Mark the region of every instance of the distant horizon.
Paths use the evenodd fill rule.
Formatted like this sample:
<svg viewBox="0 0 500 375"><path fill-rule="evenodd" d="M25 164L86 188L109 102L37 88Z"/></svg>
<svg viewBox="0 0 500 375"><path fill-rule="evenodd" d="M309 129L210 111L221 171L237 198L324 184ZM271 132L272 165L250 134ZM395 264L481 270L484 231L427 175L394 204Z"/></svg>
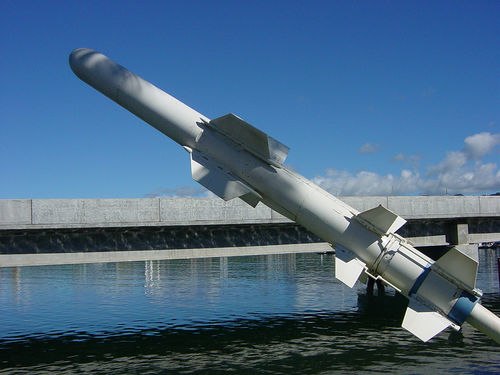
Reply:
<svg viewBox="0 0 500 375"><path fill-rule="evenodd" d="M24 197L0 198L0 201L31 200L124 200L147 199L155 199L159 198L172 199L210 199L224 201L224 200L207 191L208 194L203 196L189 195L182 196L168 195L160 195L136 197L122 197L118 198L112 197L84 197L64 198L50 197L52 198L34 197ZM470 195L459 194L425 195L427 194L415 195L338 195L334 196L338 198L347 197L373 198L374 197L493 197L500 196L500 192L488 194L468 194ZM236 197L232 200L238 200ZM230 202L229 200L224 202Z"/></svg>

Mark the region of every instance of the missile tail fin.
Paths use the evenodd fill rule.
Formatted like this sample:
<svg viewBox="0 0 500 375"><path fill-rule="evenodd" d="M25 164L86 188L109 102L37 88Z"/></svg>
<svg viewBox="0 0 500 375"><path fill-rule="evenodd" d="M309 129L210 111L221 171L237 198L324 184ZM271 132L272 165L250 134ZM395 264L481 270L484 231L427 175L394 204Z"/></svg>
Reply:
<svg viewBox="0 0 500 375"><path fill-rule="evenodd" d="M476 286L476 278L478 270L478 262L467 255L460 250L460 245L452 248L434 263L433 268L438 268L462 283L470 290L474 290Z"/></svg>
<svg viewBox="0 0 500 375"><path fill-rule="evenodd" d="M372 209L362 212L355 217L359 221L370 229L374 229L380 234L394 233L406 223L406 220L399 216L395 213L386 208L380 205Z"/></svg>
<svg viewBox="0 0 500 375"><path fill-rule="evenodd" d="M289 148L260 130L254 127L237 116L233 114L228 114L212 120L209 122L215 130L237 143L256 156L272 164L279 165L283 164L288 154Z"/></svg>
<svg viewBox="0 0 500 375"><path fill-rule="evenodd" d="M453 324L452 322L437 312L431 309L412 298L411 298L401 326L423 341L426 342L445 329Z"/></svg>
<svg viewBox="0 0 500 375"><path fill-rule="evenodd" d="M353 253L347 250L340 246L335 246L335 277L342 282L351 288L355 285L356 281L358 280L365 268L365 263L364 263L356 257L355 257Z"/></svg>
<svg viewBox="0 0 500 375"><path fill-rule="evenodd" d="M227 201L240 196L246 202L255 207L255 206L262 197L258 193L243 182L238 179L214 161L198 151L194 150L191 153L191 170L193 179L221 198Z"/></svg>

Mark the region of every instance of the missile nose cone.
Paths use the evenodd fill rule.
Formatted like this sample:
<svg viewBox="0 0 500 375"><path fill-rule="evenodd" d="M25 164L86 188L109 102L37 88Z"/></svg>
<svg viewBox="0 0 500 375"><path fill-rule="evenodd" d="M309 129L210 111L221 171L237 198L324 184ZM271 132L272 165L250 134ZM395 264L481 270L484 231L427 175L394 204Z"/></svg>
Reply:
<svg viewBox="0 0 500 375"><path fill-rule="evenodd" d="M78 48L73 50L69 56L69 64L74 73L81 78L83 68L85 67L85 62L94 55L98 54L97 52L91 49L85 48Z"/></svg>
<svg viewBox="0 0 500 375"><path fill-rule="evenodd" d="M79 48L74 50L73 50L69 56L69 65L77 77L91 86L114 100L114 94L116 91L116 87L121 84L120 76L126 70L102 54L94 50L86 48Z"/></svg>

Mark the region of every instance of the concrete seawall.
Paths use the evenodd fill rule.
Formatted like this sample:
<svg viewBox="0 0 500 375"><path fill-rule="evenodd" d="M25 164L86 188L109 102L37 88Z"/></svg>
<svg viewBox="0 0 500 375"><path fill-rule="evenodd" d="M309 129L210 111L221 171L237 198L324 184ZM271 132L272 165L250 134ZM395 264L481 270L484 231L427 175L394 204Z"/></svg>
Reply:
<svg viewBox="0 0 500 375"><path fill-rule="evenodd" d="M144 199L106 199L0 200L0 267L32 265L133 260L170 259L202 257L311 252L322 252L331 250L331 246L298 225L261 204L254 208L239 200L225 202L219 199L173 198L148 198ZM361 212L381 204L403 216L409 222L397 232L407 238L416 246L433 252L451 245L470 245L471 255L477 257L477 242L500 241L500 197L342 197L344 201Z"/></svg>
<svg viewBox="0 0 500 375"><path fill-rule="evenodd" d="M220 199L186 198L146 198L142 199L34 199L0 200L0 229L72 228L87 227L159 226L172 225L208 225L282 223L291 222L286 218L260 203L255 209L237 199L226 202ZM348 204L361 211L375 207L380 204L395 212L407 220L418 219L485 218L487 217L500 217L500 196L461 197L449 196L419 196L415 197L386 196L382 197L340 197Z"/></svg>

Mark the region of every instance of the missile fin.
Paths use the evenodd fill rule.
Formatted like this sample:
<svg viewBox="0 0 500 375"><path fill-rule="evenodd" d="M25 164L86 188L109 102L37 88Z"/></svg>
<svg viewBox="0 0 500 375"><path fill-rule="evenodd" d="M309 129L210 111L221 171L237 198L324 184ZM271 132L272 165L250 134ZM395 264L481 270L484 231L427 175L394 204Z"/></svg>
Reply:
<svg viewBox="0 0 500 375"><path fill-rule="evenodd" d="M191 170L193 179L221 198L227 201L237 197L245 196L250 194L254 196L253 201L262 199L262 197L250 187L238 179L215 162L203 154L195 150L191 151Z"/></svg>
<svg viewBox="0 0 500 375"><path fill-rule="evenodd" d="M478 270L478 265L477 261L467 255L460 250L459 246L452 248L434 263L433 268L438 268L464 284L469 290L474 290L476 286L476 278Z"/></svg>
<svg viewBox="0 0 500 375"><path fill-rule="evenodd" d="M221 117L211 120L210 123L215 130L231 139L256 156L272 164L282 165L288 154L289 148L260 130L254 127L237 116L233 114L228 114Z"/></svg>
<svg viewBox="0 0 500 375"><path fill-rule="evenodd" d="M351 288L353 287L365 268L365 263L358 259L352 252L347 250L340 246L335 246L335 277L346 285Z"/></svg>
<svg viewBox="0 0 500 375"><path fill-rule="evenodd" d="M394 233L406 223L406 220L401 217L395 213L386 208L381 205L363 212L357 215L356 218L364 225L369 227L373 226L375 230L381 234Z"/></svg>
<svg viewBox="0 0 500 375"><path fill-rule="evenodd" d="M429 308L415 299L411 297L401 326L425 342L426 342L439 333L448 327L453 325L453 323L437 312Z"/></svg>

